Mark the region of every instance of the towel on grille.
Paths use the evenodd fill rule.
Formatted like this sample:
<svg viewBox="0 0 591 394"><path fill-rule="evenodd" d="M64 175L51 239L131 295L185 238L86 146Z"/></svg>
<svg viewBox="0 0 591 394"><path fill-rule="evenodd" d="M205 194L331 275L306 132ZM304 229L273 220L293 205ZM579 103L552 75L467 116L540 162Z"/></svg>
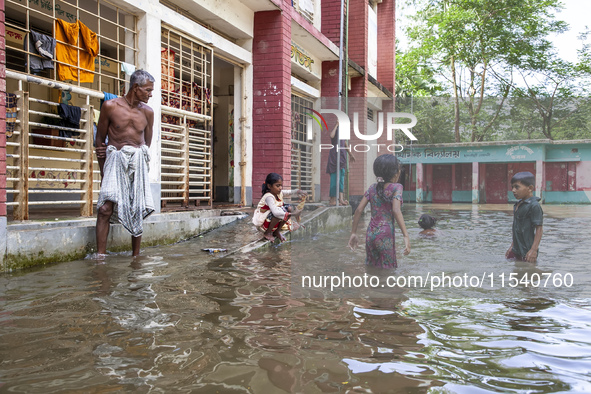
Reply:
<svg viewBox="0 0 591 394"><path fill-rule="evenodd" d="M30 67L31 72L36 74L45 69L54 69L53 61L56 44L55 38L46 35L32 30L30 30L28 40L24 41L24 49L32 53L29 57Z"/></svg>
<svg viewBox="0 0 591 394"><path fill-rule="evenodd" d="M113 201L114 209L111 219L111 223L120 222L127 231L134 237L142 236L143 231L143 220L155 211L151 194L148 174L150 157L147 145L137 148L125 145L121 150L117 150L114 146L110 145L107 149L101 188L97 204L98 209L107 201Z"/></svg>
<svg viewBox="0 0 591 394"><path fill-rule="evenodd" d="M60 103L58 107L58 114L61 118L60 125L64 127L79 129L80 127L81 111L80 107L73 106L61 103ZM79 136L79 132L68 130L59 130L60 137L72 138Z"/></svg>

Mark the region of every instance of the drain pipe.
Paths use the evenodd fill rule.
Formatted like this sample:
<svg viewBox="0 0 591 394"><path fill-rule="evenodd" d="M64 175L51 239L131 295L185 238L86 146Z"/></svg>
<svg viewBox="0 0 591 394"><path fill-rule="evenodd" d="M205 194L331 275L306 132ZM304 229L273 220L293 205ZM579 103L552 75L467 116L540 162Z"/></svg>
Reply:
<svg viewBox="0 0 591 394"><path fill-rule="evenodd" d="M346 23L344 46L344 58L345 62L344 71L345 74L344 79L344 86L343 95L345 99L344 106L343 104L344 110L348 115L348 82L349 84L348 75L349 75L348 68L348 53L349 19L349 0L345 0L346 8ZM348 179L344 179L347 181L346 186L346 190L348 195L350 196L350 192ZM350 159L349 155L346 155L346 163L350 165ZM346 173L349 174L349 166L347 166ZM348 146L351 148L351 145Z"/></svg>
<svg viewBox="0 0 591 394"><path fill-rule="evenodd" d="M344 27L344 8L345 0L341 0L340 31L339 58L339 81L338 104L338 110L340 111L342 108L343 80L343 57ZM340 193L340 159L341 155L340 148L340 129L337 135L336 156L336 206L339 207Z"/></svg>
<svg viewBox="0 0 591 394"><path fill-rule="evenodd" d="M241 116L239 119L241 127L240 145L241 149L241 160L239 163L240 167L241 185L241 190L240 203L244 208L246 205L246 188L245 184L246 182L246 127L245 127L247 118L246 115L246 102L247 98L246 93L245 69L242 64L240 73L241 79L242 94L241 107Z"/></svg>

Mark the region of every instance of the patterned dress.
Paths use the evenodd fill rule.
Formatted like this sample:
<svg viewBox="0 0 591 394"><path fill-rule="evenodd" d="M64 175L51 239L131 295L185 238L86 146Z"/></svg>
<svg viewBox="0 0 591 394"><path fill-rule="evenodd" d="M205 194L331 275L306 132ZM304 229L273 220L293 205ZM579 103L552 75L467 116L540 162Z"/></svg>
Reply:
<svg viewBox="0 0 591 394"><path fill-rule="evenodd" d="M389 183L384 185L383 196L377 194L377 183L370 186L365 195L371 206L371 219L367 229L366 242L366 264L371 266L383 268L397 268L395 244L395 221L392 208L393 200L398 199L402 203L402 198L403 186L398 183Z"/></svg>

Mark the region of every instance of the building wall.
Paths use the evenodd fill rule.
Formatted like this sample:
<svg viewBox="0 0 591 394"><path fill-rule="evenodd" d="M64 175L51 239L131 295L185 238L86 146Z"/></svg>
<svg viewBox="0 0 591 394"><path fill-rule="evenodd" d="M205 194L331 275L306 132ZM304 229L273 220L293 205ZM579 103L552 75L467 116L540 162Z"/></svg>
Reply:
<svg viewBox="0 0 591 394"><path fill-rule="evenodd" d="M6 112L5 106L6 101L6 85L5 72L6 68L5 33L5 0L0 0L0 266L3 265L6 248L7 222L7 210L6 203L7 199L6 190Z"/></svg>
<svg viewBox="0 0 591 394"><path fill-rule="evenodd" d="M399 156L407 169L409 163L421 163L423 168L422 189L423 202L435 202L441 200L441 191L447 181L452 187L452 202L470 202L472 198L471 186L473 181L472 164L477 162L478 174L478 189L479 203L512 203L516 201L511 190L511 179L517 172L528 171L533 173L536 177L535 196L541 196L545 203L591 203L591 141L567 141L541 142L511 141L506 143L446 144L413 147L412 158L410 151L404 151ZM410 201L416 201L416 187L407 181L404 197Z"/></svg>

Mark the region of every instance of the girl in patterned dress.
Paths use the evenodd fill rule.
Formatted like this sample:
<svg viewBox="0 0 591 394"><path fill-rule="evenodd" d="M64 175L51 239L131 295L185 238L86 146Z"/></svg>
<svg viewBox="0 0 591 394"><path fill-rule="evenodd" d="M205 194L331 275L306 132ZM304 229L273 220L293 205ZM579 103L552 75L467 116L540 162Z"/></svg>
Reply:
<svg viewBox="0 0 591 394"><path fill-rule="evenodd" d="M389 153L378 157L373 163L373 171L377 178L377 183L371 185L365 193L354 215L351 235L348 245L354 251L358 244L357 228L362 214L367 204L371 204L371 219L367 229L366 242L366 265L383 268L397 268L395 244L395 231L394 220L398 223L404 238L405 248L403 254L408 255L411 249L409 237L401 211L403 186L397 182L400 174L400 165L398 159Z"/></svg>

